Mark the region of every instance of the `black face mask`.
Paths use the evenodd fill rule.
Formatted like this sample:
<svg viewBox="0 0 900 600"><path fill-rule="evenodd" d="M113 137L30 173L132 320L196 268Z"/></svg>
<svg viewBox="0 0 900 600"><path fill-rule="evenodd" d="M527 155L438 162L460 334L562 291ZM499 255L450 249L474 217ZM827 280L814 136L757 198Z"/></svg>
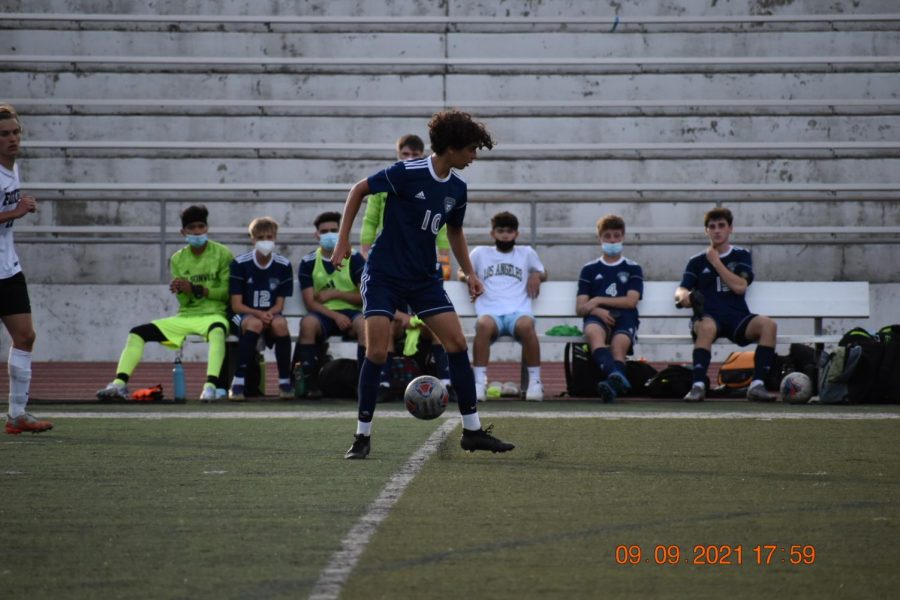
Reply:
<svg viewBox="0 0 900 600"><path fill-rule="evenodd" d="M499 252L509 252L514 248L515 244L515 240L505 241L495 240L495 245Z"/></svg>

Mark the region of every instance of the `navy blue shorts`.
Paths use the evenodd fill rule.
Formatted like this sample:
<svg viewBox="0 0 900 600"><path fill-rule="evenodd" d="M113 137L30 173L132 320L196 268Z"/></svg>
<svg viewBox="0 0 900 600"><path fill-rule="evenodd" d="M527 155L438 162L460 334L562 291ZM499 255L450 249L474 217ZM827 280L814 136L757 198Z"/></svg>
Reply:
<svg viewBox="0 0 900 600"><path fill-rule="evenodd" d="M704 312L703 317L708 317L714 320L717 326L716 339L724 337L739 346L746 346L752 342L746 338L746 329L752 319L759 315L749 312L747 313L734 313L726 315L712 315ZM693 330L696 319L691 318L691 331L692 337L696 342L696 335Z"/></svg>
<svg viewBox="0 0 900 600"><path fill-rule="evenodd" d="M372 276L365 270L360 285L360 290L363 300L363 313L366 318L373 316L385 316L392 320L396 310L411 310L417 317L424 318L441 313L455 311L454 307L443 287L443 279L428 279L420 281L410 281L391 279L379 273Z"/></svg>
<svg viewBox="0 0 900 600"><path fill-rule="evenodd" d="M236 336L240 337L242 334L242 323L248 315L245 312L240 314L236 314L231 317L231 321L234 325L233 332ZM262 344L267 348L273 348L276 339L270 327L263 329L260 338L262 340ZM283 316L280 312L277 316Z"/></svg>
<svg viewBox="0 0 900 600"><path fill-rule="evenodd" d="M345 332L339 329L334 320L327 316L319 312L311 311L305 318L314 317L318 320L321 326L323 339L336 335L340 335L346 339L350 339L349 332ZM352 323L361 312L354 309L341 309L335 311L348 317Z"/></svg>
<svg viewBox="0 0 900 600"><path fill-rule="evenodd" d="M584 318L583 323L583 328L589 323L594 323L599 325L606 331L607 337L607 345L611 341L612 337L620 333L628 336L631 340L633 344L637 339L637 333L639 325L639 318L632 313L628 313L623 315L613 309L611 313L616 320L615 325L611 327L605 323L598 317L591 315Z"/></svg>

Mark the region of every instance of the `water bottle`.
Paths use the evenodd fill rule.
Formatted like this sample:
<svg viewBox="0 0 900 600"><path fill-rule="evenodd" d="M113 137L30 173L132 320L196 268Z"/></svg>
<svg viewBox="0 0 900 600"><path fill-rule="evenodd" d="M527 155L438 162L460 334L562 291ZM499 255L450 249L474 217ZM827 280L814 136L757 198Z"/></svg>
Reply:
<svg viewBox="0 0 900 600"><path fill-rule="evenodd" d="M259 379L259 392L261 396L265 396L266 392L266 366L265 355L261 351L258 355L258 363L260 376Z"/></svg>
<svg viewBox="0 0 900 600"><path fill-rule="evenodd" d="M293 372L294 384L294 398L304 398L306 395L306 381L303 373L302 364L297 362Z"/></svg>
<svg viewBox="0 0 900 600"><path fill-rule="evenodd" d="M180 354L176 356L173 369L173 379L174 401L177 403L186 403L186 393L185 376Z"/></svg>

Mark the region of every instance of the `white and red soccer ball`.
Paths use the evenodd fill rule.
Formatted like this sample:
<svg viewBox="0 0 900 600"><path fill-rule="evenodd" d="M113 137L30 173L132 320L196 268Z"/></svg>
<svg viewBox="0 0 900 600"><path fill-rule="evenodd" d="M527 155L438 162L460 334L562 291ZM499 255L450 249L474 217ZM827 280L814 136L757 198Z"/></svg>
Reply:
<svg viewBox="0 0 900 600"><path fill-rule="evenodd" d="M812 396L813 388L811 379L806 374L799 372L791 372L782 379L780 386L781 401L793 404L799 404L808 402Z"/></svg>
<svg viewBox="0 0 900 600"><path fill-rule="evenodd" d="M418 419L429 420L437 418L446 410L449 399L449 394L446 388L439 379L429 375L424 375L411 380L406 389L404 395L404 403L409 413Z"/></svg>

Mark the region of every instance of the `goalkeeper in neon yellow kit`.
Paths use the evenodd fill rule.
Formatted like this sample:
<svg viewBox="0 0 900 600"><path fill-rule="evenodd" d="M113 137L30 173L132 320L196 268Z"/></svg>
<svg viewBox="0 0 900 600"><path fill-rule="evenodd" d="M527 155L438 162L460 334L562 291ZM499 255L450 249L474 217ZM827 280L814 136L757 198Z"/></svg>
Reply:
<svg viewBox="0 0 900 600"><path fill-rule="evenodd" d="M193 205L181 212L182 232L189 244L170 257L171 282L168 289L177 296L179 310L176 316L158 319L131 329L117 367L116 378L96 394L100 401L128 399L127 381L142 358L145 342L157 342L174 349L180 348L186 336L192 334L204 337L209 344L206 382L200 396L202 402L216 401L216 389L225 354L225 340L227 332L226 307L228 299L229 268L234 256L226 246L208 239L208 210L203 205Z"/></svg>

